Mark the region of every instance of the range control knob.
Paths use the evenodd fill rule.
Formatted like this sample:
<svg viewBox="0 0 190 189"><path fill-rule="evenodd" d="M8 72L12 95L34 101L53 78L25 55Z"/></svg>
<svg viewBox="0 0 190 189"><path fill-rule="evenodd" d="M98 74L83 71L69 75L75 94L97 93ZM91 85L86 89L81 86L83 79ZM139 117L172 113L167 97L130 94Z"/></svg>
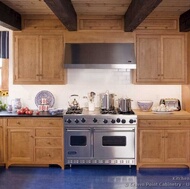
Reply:
<svg viewBox="0 0 190 189"><path fill-rule="evenodd" d="M79 123L79 120L77 119L75 119L75 123Z"/></svg>
<svg viewBox="0 0 190 189"><path fill-rule="evenodd" d="M121 121L123 124L127 122L126 121L125 119L121 119L123 120Z"/></svg>
<svg viewBox="0 0 190 189"><path fill-rule="evenodd" d="M108 120L104 119L103 121L105 124L108 123Z"/></svg>
<svg viewBox="0 0 190 189"><path fill-rule="evenodd" d="M82 123L85 123L86 121L83 117L81 120Z"/></svg>
<svg viewBox="0 0 190 189"><path fill-rule="evenodd" d="M131 119L130 118L129 123L133 124L132 123L136 122L136 120Z"/></svg>
<svg viewBox="0 0 190 189"><path fill-rule="evenodd" d="M113 119L112 118L111 123L115 123L115 120Z"/></svg>
<svg viewBox="0 0 190 189"><path fill-rule="evenodd" d="M94 117L93 122L96 123L97 121L96 117L95 119Z"/></svg>
<svg viewBox="0 0 190 189"><path fill-rule="evenodd" d="M71 123L72 121L69 119L66 120L67 123Z"/></svg>
<svg viewBox="0 0 190 189"><path fill-rule="evenodd" d="M120 118L117 118L116 121L118 123L120 123Z"/></svg>

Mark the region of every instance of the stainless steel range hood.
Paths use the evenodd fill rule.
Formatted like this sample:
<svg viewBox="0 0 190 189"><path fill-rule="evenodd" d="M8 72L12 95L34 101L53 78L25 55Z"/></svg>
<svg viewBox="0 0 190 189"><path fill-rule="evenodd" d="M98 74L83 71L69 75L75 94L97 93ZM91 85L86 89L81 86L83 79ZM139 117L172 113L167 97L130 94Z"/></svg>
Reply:
<svg viewBox="0 0 190 189"><path fill-rule="evenodd" d="M134 44L132 43L66 43L65 46L65 53L64 68L79 69L136 69L136 60L134 50Z"/></svg>

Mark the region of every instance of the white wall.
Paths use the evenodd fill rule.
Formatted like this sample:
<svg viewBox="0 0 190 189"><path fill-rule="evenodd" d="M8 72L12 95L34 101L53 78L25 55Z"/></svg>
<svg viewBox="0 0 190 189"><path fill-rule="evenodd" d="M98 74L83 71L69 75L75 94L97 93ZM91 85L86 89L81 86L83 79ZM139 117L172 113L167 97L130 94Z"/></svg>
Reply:
<svg viewBox="0 0 190 189"><path fill-rule="evenodd" d="M55 103L54 107L67 109L68 105L68 100L71 94L78 94L80 97L80 102L81 106L85 106L85 101L82 96L86 96L89 92L93 91L97 94L105 92L106 90L117 95L115 98L116 100L121 97L128 97L132 99L132 108L137 108L136 100L153 100L155 106L158 105L160 98L165 98L169 97L181 99L181 85L132 85L130 78L130 72L126 72L114 70L85 70L81 69L77 70L68 70L68 81L66 85L13 85L13 62L12 37L12 33L10 30L10 77L9 84L10 88L9 97L9 101L16 97L20 97L22 101L23 106L28 106L29 108L36 109L35 101L35 97L38 92L42 90L46 90L51 91L55 98ZM98 95L96 101L96 106L98 106L98 99Z"/></svg>

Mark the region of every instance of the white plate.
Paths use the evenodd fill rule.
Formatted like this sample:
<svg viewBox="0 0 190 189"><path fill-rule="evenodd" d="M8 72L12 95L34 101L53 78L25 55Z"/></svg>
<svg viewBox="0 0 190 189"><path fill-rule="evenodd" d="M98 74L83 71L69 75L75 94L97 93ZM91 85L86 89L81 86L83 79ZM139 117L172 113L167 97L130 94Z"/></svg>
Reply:
<svg viewBox="0 0 190 189"><path fill-rule="evenodd" d="M174 112L172 111L153 111L153 113L158 114L170 114Z"/></svg>
<svg viewBox="0 0 190 189"><path fill-rule="evenodd" d="M47 106L48 104L50 108L53 107L54 103L55 103L55 99L52 93L46 90L43 90L38 93L37 94L35 98L35 103L37 107L42 104L41 100L43 99L41 98L46 98L47 102Z"/></svg>

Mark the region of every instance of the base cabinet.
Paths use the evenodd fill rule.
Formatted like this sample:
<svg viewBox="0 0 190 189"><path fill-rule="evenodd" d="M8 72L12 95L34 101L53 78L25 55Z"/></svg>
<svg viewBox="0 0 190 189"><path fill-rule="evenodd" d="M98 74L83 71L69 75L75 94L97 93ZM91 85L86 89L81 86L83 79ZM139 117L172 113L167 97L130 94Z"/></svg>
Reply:
<svg viewBox="0 0 190 189"><path fill-rule="evenodd" d="M182 128L181 121L179 120L166 121L162 120L141 120L139 121L138 140L138 168L142 166L148 166L153 167L178 165L185 166L190 166L189 157L189 129ZM181 125L180 128L175 125ZM185 121L185 123L190 122L190 121ZM152 126L152 128L149 127Z"/></svg>
<svg viewBox="0 0 190 189"><path fill-rule="evenodd" d="M7 130L8 136L8 161L13 162L26 163L31 162L29 163L33 162L33 156L34 152L33 148L34 144L34 129L23 129L25 128L19 129L15 128L11 128Z"/></svg>
<svg viewBox="0 0 190 189"><path fill-rule="evenodd" d="M7 169L11 165L29 165L27 164L34 165L42 165L57 164L63 168L64 168L63 155L63 122L62 118L9 118L7 121L7 138L8 142L7 146L8 148L8 153L6 165Z"/></svg>
<svg viewBox="0 0 190 189"><path fill-rule="evenodd" d="M4 145L5 147L4 140L4 132L3 121L4 120L0 119L0 164L3 163L4 163Z"/></svg>

